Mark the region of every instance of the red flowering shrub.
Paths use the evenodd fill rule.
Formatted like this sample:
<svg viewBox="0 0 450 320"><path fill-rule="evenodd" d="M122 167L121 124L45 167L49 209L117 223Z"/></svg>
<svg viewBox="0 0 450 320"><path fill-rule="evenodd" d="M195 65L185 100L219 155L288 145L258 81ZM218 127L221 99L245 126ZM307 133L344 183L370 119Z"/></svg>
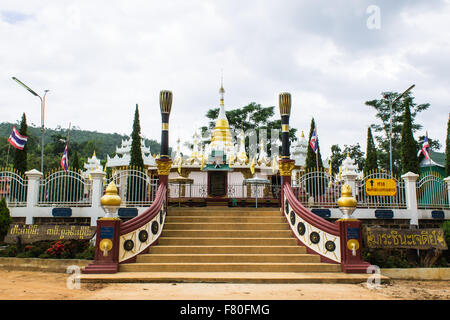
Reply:
<svg viewBox="0 0 450 320"><path fill-rule="evenodd" d="M61 241L57 241L51 245L50 248L47 249L46 253L50 255L53 258L66 258L70 256L70 251L66 244Z"/></svg>

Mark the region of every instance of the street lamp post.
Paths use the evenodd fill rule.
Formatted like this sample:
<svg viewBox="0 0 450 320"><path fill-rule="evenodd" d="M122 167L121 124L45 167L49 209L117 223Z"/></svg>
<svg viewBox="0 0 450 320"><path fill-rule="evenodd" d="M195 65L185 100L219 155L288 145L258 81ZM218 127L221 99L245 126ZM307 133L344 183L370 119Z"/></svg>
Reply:
<svg viewBox="0 0 450 320"><path fill-rule="evenodd" d="M392 105L399 99L412 89L414 86L415 88L415 84L413 84L401 94L394 99L389 105L390 109L390 119L389 117L390 124L389 143L390 165L390 172L392 176Z"/></svg>
<svg viewBox="0 0 450 320"><path fill-rule="evenodd" d="M43 172L44 168L44 134L45 130L44 121L45 101L45 97L47 93L50 90L44 90L44 94L43 97L42 97L18 79L16 77L12 77L12 79L18 83L23 87L26 89L35 96L39 97L41 101L41 172Z"/></svg>

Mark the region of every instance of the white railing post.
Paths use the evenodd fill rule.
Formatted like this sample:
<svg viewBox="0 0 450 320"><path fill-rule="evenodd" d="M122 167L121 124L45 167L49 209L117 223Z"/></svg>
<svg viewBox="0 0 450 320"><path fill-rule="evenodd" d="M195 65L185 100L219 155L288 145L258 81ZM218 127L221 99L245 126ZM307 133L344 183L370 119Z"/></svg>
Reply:
<svg viewBox="0 0 450 320"><path fill-rule="evenodd" d="M448 178L444 178L444 180L447 184L448 202L449 208L450 206L450 176L446 177Z"/></svg>
<svg viewBox="0 0 450 320"><path fill-rule="evenodd" d="M34 169L24 172L28 179L27 188L27 208L31 209L36 206L37 206L39 197L39 190L40 180L44 174ZM26 224L32 224L34 210L26 210L27 214L26 215Z"/></svg>
<svg viewBox="0 0 450 320"><path fill-rule="evenodd" d="M106 175L106 173L102 171L92 171L90 174L92 178L92 196L91 194L92 199L91 203L93 208L101 208L100 199L103 195L103 180Z"/></svg>
<svg viewBox="0 0 450 320"><path fill-rule="evenodd" d="M354 159L353 161L350 157L348 153L346 159L343 160L342 165L342 172L341 176L344 181L344 184L348 184L351 187L352 193L355 197L358 195L358 191L356 187L356 179L358 175L356 172L356 166L354 163Z"/></svg>
<svg viewBox="0 0 450 320"><path fill-rule="evenodd" d="M420 175L410 172L408 172L400 177L405 181L405 190L406 204L407 208L411 213L410 221L410 225L414 225L419 226L418 216L417 193L417 181Z"/></svg>

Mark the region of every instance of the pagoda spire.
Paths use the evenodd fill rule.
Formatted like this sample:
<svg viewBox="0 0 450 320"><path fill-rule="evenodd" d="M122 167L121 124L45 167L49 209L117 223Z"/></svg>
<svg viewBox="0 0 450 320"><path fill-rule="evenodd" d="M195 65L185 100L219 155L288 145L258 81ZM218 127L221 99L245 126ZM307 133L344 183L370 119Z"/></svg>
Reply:
<svg viewBox="0 0 450 320"><path fill-rule="evenodd" d="M221 86L219 91L220 97L220 108L219 113L212 136L211 145L212 149L217 150L224 150L233 147L232 142L232 138L228 120L226 116L224 104L224 95L225 91L223 87L223 74L222 72L221 81Z"/></svg>
<svg viewBox="0 0 450 320"><path fill-rule="evenodd" d="M225 111L224 106L224 97L225 91L223 87L223 71L222 69L221 80L221 86L219 91L220 97L220 108L219 115L218 119L226 119Z"/></svg>

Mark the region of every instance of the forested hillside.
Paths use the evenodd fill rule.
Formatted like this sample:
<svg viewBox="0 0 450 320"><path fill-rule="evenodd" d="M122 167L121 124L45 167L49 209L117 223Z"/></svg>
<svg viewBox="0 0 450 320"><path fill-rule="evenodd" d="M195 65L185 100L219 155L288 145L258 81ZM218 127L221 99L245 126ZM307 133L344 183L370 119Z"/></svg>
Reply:
<svg viewBox="0 0 450 320"><path fill-rule="evenodd" d="M116 147L121 145L122 139L128 139L129 136L122 135L115 133L103 133L92 131L81 130L78 128L73 128L70 132L69 157L69 166L71 157L76 150L80 158L81 166L85 162L87 158L92 156L93 152L95 151L97 158L101 159L103 165L107 155L114 156ZM54 168L59 168L61 158L63 153L68 132L68 128L58 128L54 129L46 128L44 139L44 171ZM27 155L27 166L29 170L34 168L40 170L41 152L41 128L29 125L28 130ZM9 144L7 140L12 130L13 124L4 122L0 124L0 168L6 165L8 146ZM145 139L145 145L150 148L152 154L158 154L160 151L160 145L156 140ZM15 149L11 146L9 152L8 163L11 166ZM15 124L16 128L19 129L19 124Z"/></svg>

